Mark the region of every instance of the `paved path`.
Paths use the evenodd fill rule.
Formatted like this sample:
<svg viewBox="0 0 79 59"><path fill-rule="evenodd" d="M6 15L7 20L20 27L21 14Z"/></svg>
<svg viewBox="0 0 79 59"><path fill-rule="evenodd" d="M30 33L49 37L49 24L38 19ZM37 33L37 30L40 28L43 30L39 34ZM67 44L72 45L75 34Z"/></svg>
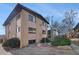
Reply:
<svg viewBox="0 0 79 59"><path fill-rule="evenodd" d="M11 50L10 52L15 55L76 55L76 54L72 49L70 46L67 50L67 48L63 48L53 47L38 47L34 46L36 47L32 46L34 47L28 47L20 49Z"/></svg>
<svg viewBox="0 0 79 59"><path fill-rule="evenodd" d="M74 51L78 54L79 54L79 46L78 46L74 44L71 45L71 46Z"/></svg>
<svg viewBox="0 0 79 59"><path fill-rule="evenodd" d="M65 47L64 45L62 49L62 47L47 47L43 46L39 47L35 46L31 46L24 48L19 49L21 48L18 49L12 49L9 51L8 52L3 49L1 43L0 46L0 55L76 55L76 51L75 53L72 48L69 46Z"/></svg>

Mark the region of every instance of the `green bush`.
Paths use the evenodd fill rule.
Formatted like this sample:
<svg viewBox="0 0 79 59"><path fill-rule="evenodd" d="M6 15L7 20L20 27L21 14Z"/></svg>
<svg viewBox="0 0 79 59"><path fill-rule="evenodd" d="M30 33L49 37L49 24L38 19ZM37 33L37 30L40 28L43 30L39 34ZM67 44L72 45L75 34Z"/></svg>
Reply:
<svg viewBox="0 0 79 59"><path fill-rule="evenodd" d="M20 46L20 40L17 38L13 38L11 39L10 39L5 42L4 42L2 46L5 47L17 48L21 47Z"/></svg>
<svg viewBox="0 0 79 59"><path fill-rule="evenodd" d="M71 43L72 42L68 39L64 38L55 38L55 39L51 41L51 45L54 46L61 46L70 45Z"/></svg>
<svg viewBox="0 0 79 59"><path fill-rule="evenodd" d="M49 43L51 41L47 38L41 38L43 39L39 42L42 43Z"/></svg>

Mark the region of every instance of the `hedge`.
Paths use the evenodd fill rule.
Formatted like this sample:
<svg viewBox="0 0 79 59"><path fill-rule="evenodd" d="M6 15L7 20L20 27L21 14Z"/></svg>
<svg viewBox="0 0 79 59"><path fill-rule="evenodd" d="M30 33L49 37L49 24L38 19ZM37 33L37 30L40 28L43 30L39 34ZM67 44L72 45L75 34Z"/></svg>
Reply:
<svg viewBox="0 0 79 59"><path fill-rule="evenodd" d="M55 38L55 39L51 41L51 45L54 46L61 46L70 45L71 43L72 42L68 39L64 38Z"/></svg>
<svg viewBox="0 0 79 59"><path fill-rule="evenodd" d="M17 48L21 47L20 46L20 40L17 38L12 38L8 40L3 43L2 46L5 47Z"/></svg>

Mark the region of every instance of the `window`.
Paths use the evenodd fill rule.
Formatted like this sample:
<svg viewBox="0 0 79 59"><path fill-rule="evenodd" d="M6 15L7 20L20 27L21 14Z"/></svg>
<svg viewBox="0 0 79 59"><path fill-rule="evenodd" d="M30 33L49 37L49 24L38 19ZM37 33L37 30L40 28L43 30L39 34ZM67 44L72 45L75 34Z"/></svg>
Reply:
<svg viewBox="0 0 79 59"><path fill-rule="evenodd" d="M21 30L21 28L19 27L17 27L16 32L20 32Z"/></svg>
<svg viewBox="0 0 79 59"><path fill-rule="evenodd" d="M44 25L44 21L42 21L43 27Z"/></svg>
<svg viewBox="0 0 79 59"><path fill-rule="evenodd" d="M17 15L16 18L17 21L20 17L20 15Z"/></svg>
<svg viewBox="0 0 79 59"><path fill-rule="evenodd" d="M34 22L36 22L36 20L35 16L31 15L29 15L29 21Z"/></svg>
<svg viewBox="0 0 79 59"><path fill-rule="evenodd" d="M45 25L46 26L47 26L46 22Z"/></svg>
<svg viewBox="0 0 79 59"><path fill-rule="evenodd" d="M44 30L42 30L42 34L46 34L46 31Z"/></svg>
<svg viewBox="0 0 79 59"><path fill-rule="evenodd" d="M36 39L32 40L29 40L29 44L33 44L36 43Z"/></svg>
<svg viewBox="0 0 79 59"><path fill-rule="evenodd" d="M36 28L33 28L29 27L29 33L35 34L36 32Z"/></svg>
<svg viewBox="0 0 79 59"><path fill-rule="evenodd" d="M45 26L45 22L43 20L42 22L43 26Z"/></svg>

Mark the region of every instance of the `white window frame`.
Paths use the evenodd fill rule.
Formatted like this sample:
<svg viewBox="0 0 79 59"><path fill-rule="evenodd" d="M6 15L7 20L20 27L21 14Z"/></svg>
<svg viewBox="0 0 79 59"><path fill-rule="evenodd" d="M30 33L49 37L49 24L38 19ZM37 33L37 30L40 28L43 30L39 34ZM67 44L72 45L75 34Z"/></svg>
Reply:
<svg viewBox="0 0 79 59"><path fill-rule="evenodd" d="M17 33L21 31L21 27L17 27L16 30Z"/></svg>

